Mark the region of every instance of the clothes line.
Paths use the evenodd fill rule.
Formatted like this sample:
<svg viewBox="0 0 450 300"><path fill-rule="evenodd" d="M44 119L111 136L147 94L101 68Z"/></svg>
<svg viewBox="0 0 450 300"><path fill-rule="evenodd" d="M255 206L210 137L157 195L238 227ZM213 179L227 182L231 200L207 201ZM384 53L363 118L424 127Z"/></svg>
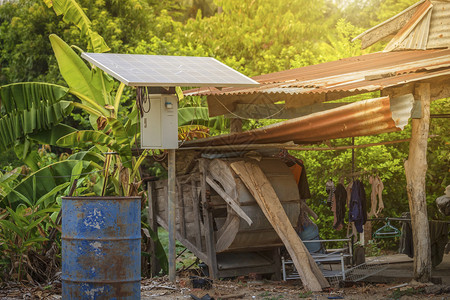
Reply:
<svg viewBox="0 0 450 300"><path fill-rule="evenodd" d="M401 218L390 217L386 218L371 218L366 220L369 221L395 221L406 222L410 222L411 220L411 218ZM429 220L427 221L432 222L445 223L450 224L450 221L440 220Z"/></svg>

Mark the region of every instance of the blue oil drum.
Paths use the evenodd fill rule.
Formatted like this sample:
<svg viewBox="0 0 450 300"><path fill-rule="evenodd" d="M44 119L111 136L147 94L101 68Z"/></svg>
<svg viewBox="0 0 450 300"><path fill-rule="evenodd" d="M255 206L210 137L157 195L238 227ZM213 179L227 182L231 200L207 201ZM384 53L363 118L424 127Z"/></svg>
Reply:
<svg viewBox="0 0 450 300"><path fill-rule="evenodd" d="M73 299L140 299L141 261L141 235L140 231L141 213L141 197L62 197L62 299L68 300Z"/></svg>

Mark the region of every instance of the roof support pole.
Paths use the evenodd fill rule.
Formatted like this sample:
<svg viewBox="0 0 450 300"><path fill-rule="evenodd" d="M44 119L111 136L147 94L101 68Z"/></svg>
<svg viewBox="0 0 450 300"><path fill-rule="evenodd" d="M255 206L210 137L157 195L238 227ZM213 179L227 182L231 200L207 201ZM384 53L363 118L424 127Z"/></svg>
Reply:
<svg viewBox="0 0 450 300"><path fill-rule="evenodd" d="M175 162L175 149L168 149L168 225L169 243L168 247L169 279L171 282L175 282L176 276L176 258L175 248L176 239L175 241L176 231L176 199Z"/></svg>
<svg viewBox="0 0 450 300"><path fill-rule="evenodd" d="M426 199L425 184L427 165L426 152L427 154L427 141L429 134L430 112L430 84L426 83L421 83L416 85L416 95L422 103L422 119L412 119L412 135L410 143L408 160L405 163L405 169L407 184L407 191L411 216L414 250L414 278L420 282L429 282L431 278L431 251Z"/></svg>
<svg viewBox="0 0 450 300"><path fill-rule="evenodd" d="M231 119L230 120L230 133L242 132L243 131L242 128L243 123L242 119L239 119L233 118Z"/></svg>

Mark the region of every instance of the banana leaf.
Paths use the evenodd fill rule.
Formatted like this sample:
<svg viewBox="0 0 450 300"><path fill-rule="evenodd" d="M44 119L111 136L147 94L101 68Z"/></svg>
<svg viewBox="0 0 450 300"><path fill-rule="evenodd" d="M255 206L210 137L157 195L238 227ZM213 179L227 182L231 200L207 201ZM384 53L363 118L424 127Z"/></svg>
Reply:
<svg viewBox="0 0 450 300"><path fill-rule="evenodd" d="M62 100L68 93L69 88L49 83L29 82L17 83L5 85L0 87L0 96L3 113L8 114L17 111L29 110L33 107L41 106L43 104L48 106L56 103Z"/></svg>
<svg viewBox="0 0 450 300"><path fill-rule="evenodd" d="M118 151L122 161L123 165L128 168L132 168L132 157L130 141L129 137L126 130L123 126L121 122L116 119L112 118L108 118L108 123L111 127L114 138L116 142L120 147Z"/></svg>
<svg viewBox="0 0 450 300"><path fill-rule="evenodd" d="M59 162L47 166L33 173L20 183L14 187L15 192L8 193L0 203L0 207L4 208L9 207L15 210L17 206L24 201L16 194L18 193L26 197L34 205L37 200L51 191L58 186L71 181L72 173L72 169L80 162L76 160L67 160ZM93 167L91 163L87 161L82 161L83 167L83 172L86 173L92 171Z"/></svg>
<svg viewBox="0 0 450 300"><path fill-rule="evenodd" d="M73 24L80 29L81 33L89 38L88 49L94 52L106 52L110 50L110 49L106 44L103 38L96 32L91 29L91 22L77 2L73 0L43 0L48 7L53 9L58 16L62 14L63 16L63 21L69 24Z"/></svg>
<svg viewBox="0 0 450 300"><path fill-rule="evenodd" d="M213 117L209 117L208 107L184 107L178 109L178 126L193 125L201 125L220 130L224 130L225 122L223 116Z"/></svg>
<svg viewBox="0 0 450 300"><path fill-rule="evenodd" d="M108 112L103 108L105 105L105 99L100 86L94 86L92 82L95 73L87 67L85 63L71 47L55 34L50 34L50 40L61 74L69 86L71 93L73 93L79 97L83 103L90 107L92 107L107 114Z"/></svg>
<svg viewBox="0 0 450 300"><path fill-rule="evenodd" d="M65 116L69 115L72 109L71 102L65 101L60 101L53 104L46 105L45 101L39 105L33 106L28 110L17 110L5 115L0 118L0 150L4 150L10 148L19 139L23 138L27 135L33 133L50 130L53 127L62 121Z"/></svg>
<svg viewBox="0 0 450 300"><path fill-rule="evenodd" d="M35 133L28 135L28 138L38 142L40 144L45 144L52 145L56 146L56 141L62 137L70 133L77 131L76 129L70 126L61 123L54 126L49 130L47 130Z"/></svg>
<svg viewBox="0 0 450 300"><path fill-rule="evenodd" d="M96 144L108 147L115 151L119 152L122 146L118 144L115 139L104 133L99 131L89 130L83 130L74 132L62 137L57 141L57 145L61 147L72 148L85 148L90 147Z"/></svg>
<svg viewBox="0 0 450 300"><path fill-rule="evenodd" d="M79 160L89 161L94 164L100 166L104 164L105 156L102 155L96 152L89 150L87 151L80 151L69 156L67 160L76 160L81 161Z"/></svg>

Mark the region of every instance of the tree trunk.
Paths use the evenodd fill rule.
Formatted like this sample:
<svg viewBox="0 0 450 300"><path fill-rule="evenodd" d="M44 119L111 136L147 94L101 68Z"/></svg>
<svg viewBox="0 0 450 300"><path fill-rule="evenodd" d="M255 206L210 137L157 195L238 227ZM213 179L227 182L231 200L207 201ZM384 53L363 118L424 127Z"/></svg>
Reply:
<svg viewBox="0 0 450 300"><path fill-rule="evenodd" d="M405 169L407 184L407 191L411 216L414 248L414 278L420 282L428 282L431 278L431 251L428 219L425 186L425 179L427 168L427 162L426 158L427 148L427 141L429 133L430 109L430 84L422 83L416 85L416 93L421 101L422 109L422 119L412 119L412 135L410 143L409 156L407 161L405 161Z"/></svg>

